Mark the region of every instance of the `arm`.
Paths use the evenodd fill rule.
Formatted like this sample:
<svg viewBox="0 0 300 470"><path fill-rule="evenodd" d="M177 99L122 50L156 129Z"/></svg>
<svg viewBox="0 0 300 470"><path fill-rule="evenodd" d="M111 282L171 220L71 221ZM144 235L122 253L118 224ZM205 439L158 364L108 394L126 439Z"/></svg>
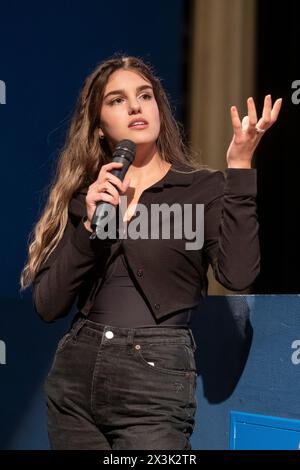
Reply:
<svg viewBox="0 0 300 470"><path fill-rule="evenodd" d="M258 227L255 198L256 194L256 170L226 169L225 175L221 172L216 172L214 176L216 180L214 186L216 191L213 199L205 208L205 237L204 250L212 267L216 279L225 287L231 290L244 290L252 284L259 272L260 255L258 233Z"/></svg>
<svg viewBox="0 0 300 470"><path fill-rule="evenodd" d="M225 171L226 178L223 182L219 180L216 184L216 194L206 209L205 230L205 249L216 278L222 285L231 290L243 290L252 284L259 272L259 264L260 256L255 198L256 194L256 170L251 169L251 163L254 152L265 131L271 127L277 119L281 107L282 99L277 99L272 108L271 95L266 95L264 102L262 116L258 121L253 97L247 100L248 114L241 122L236 106L231 106L231 117L233 129L233 137L227 152L227 159L228 167ZM223 173L217 172L220 178Z"/></svg>
<svg viewBox="0 0 300 470"><path fill-rule="evenodd" d="M76 198L72 200L70 205L75 207L76 214L69 212L68 221L62 238L59 243L46 262L42 263L35 277L33 284L33 304L36 311L44 321L51 322L68 314L74 302L80 288L87 276L95 267L97 260L100 255L100 239L90 240L91 233L84 224L85 206L83 197L79 194Z"/></svg>

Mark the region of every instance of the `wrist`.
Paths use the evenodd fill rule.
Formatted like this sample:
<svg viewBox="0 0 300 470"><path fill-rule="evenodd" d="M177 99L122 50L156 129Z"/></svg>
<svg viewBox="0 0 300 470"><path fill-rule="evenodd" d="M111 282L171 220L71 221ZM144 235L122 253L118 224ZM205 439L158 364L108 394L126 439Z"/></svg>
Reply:
<svg viewBox="0 0 300 470"><path fill-rule="evenodd" d="M252 168L251 163L251 161L229 161L227 162L227 166L228 168L245 169L250 169Z"/></svg>

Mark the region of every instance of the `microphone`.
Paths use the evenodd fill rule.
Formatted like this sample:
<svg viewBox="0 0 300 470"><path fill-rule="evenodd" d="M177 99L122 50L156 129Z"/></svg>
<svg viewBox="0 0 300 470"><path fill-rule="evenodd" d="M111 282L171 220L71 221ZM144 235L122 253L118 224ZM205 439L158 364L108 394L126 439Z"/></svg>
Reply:
<svg viewBox="0 0 300 470"><path fill-rule="evenodd" d="M124 139L118 143L114 150L113 155L112 162L120 162L124 165L120 168L114 169L110 172L116 176L117 176L122 182L130 165L133 161L135 157L136 144L130 140ZM115 206L108 202L103 201L99 201L96 208L92 219L91 226L94 231L90 238L94 239L96 236L102 239L101 235L104 231L105 227L115 214Z"/></svg>

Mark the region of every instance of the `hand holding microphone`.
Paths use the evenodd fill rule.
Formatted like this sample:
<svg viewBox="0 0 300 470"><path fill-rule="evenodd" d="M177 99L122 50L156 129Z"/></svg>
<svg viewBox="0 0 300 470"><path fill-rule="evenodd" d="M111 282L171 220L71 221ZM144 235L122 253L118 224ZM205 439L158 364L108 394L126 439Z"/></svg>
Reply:
<svg viewBox="0 0 300 470"><path fill-rule="evenodd" d="M136 146L131 140L122 140L116 147L113 156L113 161L102 166L97 179L93 184L89 186L88 192L86 197L87 219L85 222L85 226L89 231L97 233L104 228L107 223L107 214L112 208L112 206L118 206L119 202L119 193L123 193L127 191L131 179L123 179L130 165L134 159Z"/></svg>
<svg viewBox="0 0 300 470"><path fill-rule="evenodd" d="M85 223L85 227L92 232L92 228L91 224L97 205L101 200L117 206L119 203L119 192L124 193L128 188L130 181L128 178L123 182L111 172L114 168L118 169L122 167L124 163L118 162L112 162L102 166L97 179L93 184L89 186L88 192L86 197L87 219ZM120 191L116 190L116 186Z"/></svg>

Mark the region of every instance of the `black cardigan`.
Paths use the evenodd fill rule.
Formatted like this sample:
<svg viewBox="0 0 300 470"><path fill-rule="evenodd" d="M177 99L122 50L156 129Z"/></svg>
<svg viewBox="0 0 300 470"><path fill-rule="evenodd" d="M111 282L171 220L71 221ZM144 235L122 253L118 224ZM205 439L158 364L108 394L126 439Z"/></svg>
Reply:
<svg viewBox="0 0 300 470"><path fill-rule="evenodd" d="M77 307L84 315L88 315L110 259L122 243L125 254L137 281L144 294L155 317L159 319L172 312L197 305L202 297L207 294L207 276L208 262L212 265L215 277L224 287L235 291L244 290L252 284L259 272L260 257L256 208L256 169L228 169L221 171L204 169L194 172L184 165L173 164L165 176L158 182L143 191L139 202L149 207L152 203L183 204L204 204L204 227L205 241L202 249L192 250L185 250L185 239L133 239L129 238L113 240L90 239L91 234L83 224L86 214L85 198L88 188L83 188L74 195L69 205L68 220L63 236L58 245L46 262L42 263L33 281L33 306L43 320L50 322L67 315L77 298ZM175 170L188 171L190 173L180 173Z"/></svg>

